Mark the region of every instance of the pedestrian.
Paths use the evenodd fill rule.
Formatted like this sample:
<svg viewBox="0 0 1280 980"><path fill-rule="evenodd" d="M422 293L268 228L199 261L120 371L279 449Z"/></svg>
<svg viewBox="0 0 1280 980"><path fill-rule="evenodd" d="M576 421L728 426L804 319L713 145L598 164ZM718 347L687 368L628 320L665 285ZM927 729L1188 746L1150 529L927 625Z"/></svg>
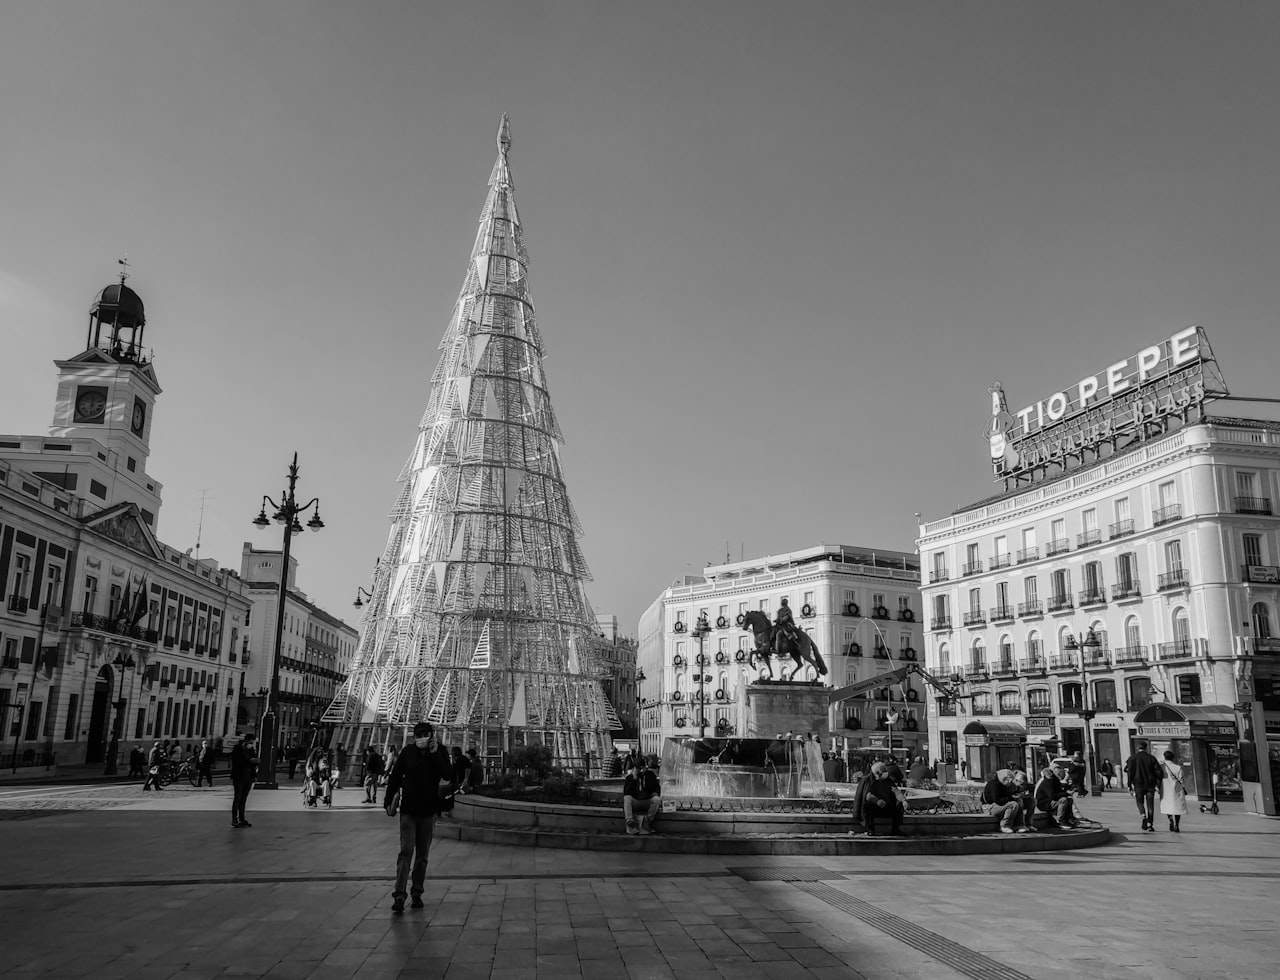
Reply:
<svg viewBox="0 0 1280 980"><path fill-rule="evenodd" d="M1083 797L1088 795L1088 770L1081 751L1074 752L1067 765L1067 769L1071 792L1078 796Z"/></svg>
<svg viewBox="0 0 1280 980"><path fill-rule="evenodd" d="M632 769L625 778L623 788L623 807L626 833L632 835L647 835L651 832L661 806L661 787L658 775L649 769L643 756L638 756ZM643 810L637 819L637 808Z"/></svg>
<svg viewBox="0 0 1280 980"><path fill-rule="evenodd" d="M862 822L869 836L875 836L875 825L877 818L888 817L890 821L889 835L901 837L904 808L897 796L897 785L889 774L887 766L882 762L877 762L872 765L870 773L862 778L867 786L862 796Z"/></svg>
<svg viewBox="0 0 1280 980"><path fill-rule="evenodd" d="M441 782L451 778L451 762L448 754L436 739L433 724L419 721L414 728L414 741L398 754L389 775L384 804L388 816L399 817L399 846L392 912L398 914L404 911L406 897L411 897L411 908L422 908L425 876L435 824L440 804L439 789Z"/></svg>
<svg viewBox="0 0 1280 980"><path fill-rule="evenodd" d="M1168 817L1169 831L1180 832L1180 821L1182 816L1187 814L1186 790L1183 781L1183 769L1176 760L1173 751L1166 750L1163 754L1163 761L1161 765L1162 781L1160 811Z"/></svg>
<svg viewBox="0 0 1280 980"><path fill-rule="evenodd" d="M231 751L231 779L233 787L233 795L231 825L234 829L247 828L253 825L245 818L245 807L257 773L258 763L256 736L250 732Z"/></svg>
<svg viewBox="0 0 1280 980"><path fill-rule="evenodd" d="M341 789L341 780L345 774L349 757L344 745L340 744L336 747L334 755L334 764L332 773L333 789Z"/></svg>
<svg viewBox="0 0 1280 980"><path fill-rule="evenodd" d="M134 746L130 752L130 767L127 778L138 777L145 777L146 755L138 746Z"/></svg>
<svg viewBox="0 0 1280 980"><path fill-rule="evenodd" d="M464 793L468 791L470 772L470 763L459 746L454 746L451 750L451 758L453 769L453 783L456 793Z"/></svg>
<svg viewBox="0 0 1280 980"><path fill-rule="evenodd" d="M198 773L197 789L206 781L212 789L212 772L215 756L214 751L207 738L202 740L196 756Z"/></svg>
<svg viewBox="0 0 1280 980"><path fill-rule="evenodd" d="M1099 772L1104 782L1106 788L1111 789L1115 771L1113 765L1109 759L1103 759L1099 768Z"/></svg>
<svg viewBox="0 0 1280 980"><path fill-rule="evenodd" d="M302 751L300 746L295 742L291 742L286 751L286 757L288 764L288 777L290 781L294 778L302 758Z"/></svg>
<svg viewBox="0 0 1280 980"><path fill-rule="evenodd" d="M163 786L160 779L163 766L168 763L161 742L155 742L148 756L147 763L147 773L143 787L144 791L154 790L158 791L162 790Z"/></svg>
<svg viewBox="0 0 1280 980"><path fill-rule="evenodd" d="M468 792L476 792L484 785L484 767L476 749L473 747L467 751L470 768L468 783Z"/></svg>
<svg viewBox="0 0 1280 980"><path fill-rule="evenodd" d="M365 749L364 774L364 787L366 795L364 802L376 805L379 780L384 771L384 760L372 744Z"/></svg>
<svg viewBox="0 0 1280 980"><path fill-rule="evenodd" d="M1049 814L1050 825L1070 829L1078 825L1074 814L1071 794L1063 784L1056 770L1052 767L1046 767L1041 770L1041 778L1035 785L1033 797L1037 811Z"/></svg>
<svg viewBox="0 0 1280 980"><path fill-rule="evenodd" d="M1141 740L1137 745L1137 751L1126 760L1125 771L1128 778L1130 792L1134 796L1138 811L1142 816L1142 830L1154 832L1155 795L1162 789L1162 776L1160 764L1147 752L1147 742Z"/></svg>

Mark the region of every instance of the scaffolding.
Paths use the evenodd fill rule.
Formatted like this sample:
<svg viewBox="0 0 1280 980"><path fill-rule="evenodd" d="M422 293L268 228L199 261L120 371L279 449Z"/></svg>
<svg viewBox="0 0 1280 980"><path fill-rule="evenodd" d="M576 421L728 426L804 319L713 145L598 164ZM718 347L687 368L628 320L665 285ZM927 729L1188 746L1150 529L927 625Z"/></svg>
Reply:
<svg viewBox="0 0 1280 980"><path fill-rule="evenodd" d="M464 282L444 336L416 442L402 470L386 548L377 565L350 672L322 720L335 726L334 741L357 753L371 743L383 750L404 744L417 720L432 720L445 744L475 749L492 760L520 745L546 745L560 764L578 767L608 751L608 732L622 727L600 684L605 664L598 654L594 617L583 586L591 577L577 539L582 532L563 480L559 450L563 437L553 409L542 364L544 353L527 282L528 260L508 163L511 131L505 114L498 133L498 153Z"/></svg>

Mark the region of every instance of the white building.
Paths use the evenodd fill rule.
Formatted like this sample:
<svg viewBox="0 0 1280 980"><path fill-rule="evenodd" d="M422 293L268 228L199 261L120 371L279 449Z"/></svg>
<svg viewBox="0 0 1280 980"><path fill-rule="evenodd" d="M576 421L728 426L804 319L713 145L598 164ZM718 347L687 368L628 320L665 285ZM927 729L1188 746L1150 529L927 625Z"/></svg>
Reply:
<svg viewBox="0 0 1280 980"><path fill-rule="evenodd" d="M1157 753L1171 748L1193 776L1189 790L1207 797L1214 774L1221 794L1253 793L1255 810L1274 806L1266 733L1280 762L1280 641L1276 637L1280 599L1280 524L1275 505L1280 489L1280 423L1206 416L1202 401L1225 393L1203 333L1191 328L1017 414L1008 411L998 386L993 391L991 456L1006 492L919 527L929 669L962 682L959 702L930 697L930 752L946 761L965 761L971 779L1008 763L1036 764L1046 752L1091 751L1096 766L1107 760L1119 770L1141 738Z"/></svg>
<svg viewBox="0 0 1280 980"><path fill-rule="evenodd" d="M910 552L872 550L846 545L820 545L803 550L706 567L701 576L682 576L656 598L640 619L638 663L645 679L640 683L642 744L645 752L658 753L665 737L704 734L709 737L747 734L745 688L757 679L763 668L750 665L755 636L740 625L746 612L760 609L772 620L784 597L788 599L798 625L814 639L828 672L823 676L806 664L795 680L819 680L834 688L883 672L915 659L922 645L918 557ZM886 749L890 709L900 714L894 736L896 746L922 747L925 732L924 693L917 680L873 693L873 697L841 704L835 727L853 748ZM775 677L791 677L796 664L790 659L772 662ZM702 636L693 628L703 615L712 631ZM699 654L706 658L705 669L699 669Z"/></svg>

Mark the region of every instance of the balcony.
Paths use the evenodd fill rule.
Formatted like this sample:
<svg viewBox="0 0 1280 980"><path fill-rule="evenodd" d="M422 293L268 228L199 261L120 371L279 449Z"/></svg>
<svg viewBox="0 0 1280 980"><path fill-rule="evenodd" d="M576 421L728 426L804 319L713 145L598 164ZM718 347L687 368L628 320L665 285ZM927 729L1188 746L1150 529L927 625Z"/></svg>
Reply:
<svg viewBox="0 0 1280 980"><path fill-rule="evenodd" d="M980 561L965 563L962 567L962 576L968 576L981 574L983 570L983 563Z"/></svg>
<svg viewBox="0 0 1280 980"><path fill-rule="evenodd" d="M1113 652L1113 661L1116 666L1137 664L1146 665L1148 658L1147 646L1143 645L1129 645L1116 648Z"/></svg>
<svg viewBox="0 0 1280 980"><path fill-rule="evenodd" d="M1195 655L1195 648L1194 643L1190 638L1169 642L1161 643L1156 645L1157 658L1162 661L1166 660L1189 659Z"/></svg>
<svg viewBox="0 0 1280 980"><path fill-rule="evenodd" d="M1073 597L1068 594L1052 596L1048 601L1048 611L1051 613L1062 611L1068 611L1074 608Z"/></svg>
<svg viewBox="0 0 1280 980"><path fill-rule="evenodd" d="M1049 658L1049 669L1057 671L1062 670L1069 670L1074 671L1078 669L1076 655L1071 653L1052 654Z"/></svg>
<svg viewBox="0 0 1280 980"><path fill-rule="evenodd" d="M108 617L87 613L73 613L71 617L70 628L89 629L101 632L142 640L146 637L145 631L138 627L131 626L123 619L112 619Z"/></svg>
<svg viewBox="0 0 1280 980"><path fill-rule="evenodd" d="M1152 515L1153 521L1153 527L1157 527L1182 519L1182 509L1180 504L1174 504L1154 510Z"/></svg>
<svg viewBox="0 0 1280 980"><path fill-rule="evenodd" d="M1070 543L1068 539L1062 538L1049 541L1046 546L1045 553L1046 557L1051 557L1059 554L1068 553L1070 550Z"/></svg>
<svg viewBox="0 0 1280 980"><path fill-rule="evenodd" d="M1005 568L1010 566L1011 562L1011 556L1008 552L993 557L988 563L988 570L993 571Z"/></svg>
<svg viewBox="0 0 1280 980"><path fill-rule="evenodd" d="M966 627L973 626L981 626L986 624L986 617L984 612L980 610L972 610L964 613L963 618L963 622Z"/></svg>
<svg viewBox="0 0 1280 980"><path fill-rule="evenodd" d="M1127 581L1123 581L1112 586L1111 590L1112 600L1117 601L1129 599L1141 598L1141 586L1138 580L1135 579Z"/></svg>
<svg viewBox="0 0 1280 980"><path fill-rule="evenodd" d="M989 676L989 671L986 664L974 664L965 669L965 679L972 681L985 681Z"/></svg>
<svg viewBox="0 0 1280 980"><path fill-rule="evenodd" d="M949 570L945 568L934 568L930 573L930 584L941 582L949 581Z"/></svg>
<svg viewBox="0 0 1280 980"><path fill-rule="evenodd" d="M942 717L956 717L956 703L944 698L938 701L938 715Z"/></svg>
<svg viewBox="0 0 1280 980"><path fill-rule="evenodd" d="M1108 539L1113 540L1133 535L1135 532L1135 523L1133 519L1125 519L1116 522L1108 526Z"/></svg>
<svg viewBox="0 0 1280 980"><path fill-rule="evenodd" d="M1018 616L1023 618L1043 615L1043 604L1039 599L1021 602L1018 606Z"/></svg>
<svg viewBox="0 0 1280 980"><path fill-rule="evenodd" d="M1020 564L1039 560L1040 556L1040 551L1038 547L1034 546L1019 550L1016 557L1017 563Z"/></svg>
<svg viewBox="0 0 1280 980"><path fill-rule="evenodd" d="M23 595L15 594L9 595L7 606L9 612L15 614L24 614L28 611L29 605L27 597Z"/></svg>
<svg viewBox="0 0 1280 980"><path fill-rule="evenodd" d="M170 636L166 636L163 642L164 648L171 648L175 645L176 641L174 637Z"/></svg>
<svg viewBox="0 0 1280 980"><path fill-rule="evenodd" d="M932 630L948 630L952 628L951 616L947 615L940 616L936 615L932 618L930 625Z"/></svg>
<svg viewBox="0 0 1280 980"><path fill-rule="evenodd" d="M1178 568L1160 574L1158 578L1158 590L1162 592L1179 589L1189 588L1189 577L1185 568Z"/></svg>
<svg viewBox="0 0 1280 980"><path fill-rule="evenodd" d="M1046 716L1054 714L1051 704L1045 703L1038 703L1029 705L1027 714L1031 716Z"/></svg>
<svg viewBox="0 0 1280 980"><path fill-rule="evenodd" d="M1102 539L1100 529L1092 529L1077 535L1077 548L1083 548L1099 544Z"/></svg>
<svg viewBox="0 0 1280 980"><path fill-rule="evenodd" d="M1235 512L1243 514L1269 515L1273 513L1271 502L1269 498L1248 496L1235 496Z"/></svg>
<svg viewBox="0 0 1280 980"><path fill-rule="evenodd" d="M1098 649L1090 649L1082 651L1081 655L1083 666L1087 669L1110 669L1109 651L1105 648Z"/></svg>
<svg viewBox="0 0 1280 980"><path fill-rule="evenodd" d="M1006 676L1013 675L1016 671L1014 662L1011 657L1002 657L999 663L993 665L991 672L993 676Z"/></svg>
<svg viewBox="0 0 1280 980"><path fill-rule="evenodd" d="M1014 607L1010 605L1004 605L995 607L990 610L990 618L991 622L1006 621L1011 621L1015 618L1014 613Z"/></svg>
<svg viewBox="0 0 1280 980"><path fill-rule="evenodd" d="M1257 637L1252 640L1253 649L1255 653L1280 653L1280 638L1270 637Z"/></svg>
<svg viewBox="0 0 1280 980"><path fill-rule="evenodd" d="M1095 710L1100 713L1114 713L1120 711L1121 709L1117 701L1112 700L1100 701L1095 704Z"/></svg>
<svg viewBox="0 0 1280 980"><path fill-rule="evenodd" d="M1078 599L1079 607L1084 608L1091 606L1100 605L1107 603L1106 591L1104 587L1099 586L1079 591Z"/></svg>
<svg viewBox="0 0 1280 980"><path fill-rule="evenodd" d="M1241 566L1242 582L1248 582L1266 584L1275 584L1280 583L1280 566L1253 564L1246 564Z"/></svg>
<svg viewBox="0 0 1280 980"><path fill-rule="evenodd" d="M1043 674L1046 669L1045 660L1041 657L1030 657L1019 660L1019 670L1024 674Z"/></svg>

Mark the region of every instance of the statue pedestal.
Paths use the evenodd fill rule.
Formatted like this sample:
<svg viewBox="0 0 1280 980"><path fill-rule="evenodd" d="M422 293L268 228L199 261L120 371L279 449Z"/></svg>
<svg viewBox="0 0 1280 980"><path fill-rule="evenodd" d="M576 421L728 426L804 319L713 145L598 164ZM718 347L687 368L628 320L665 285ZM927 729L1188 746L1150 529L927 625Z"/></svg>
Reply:
<svg viewBox="0 0 1280 980"><path fill-rule="evenodd" d="M828 728L829 689L825 684L811 682L781 683L759 682L747 686L745 700L745 735L770 738L789 731L798 738L810 732L821 739L829 740L832 734Z"/></svg>

